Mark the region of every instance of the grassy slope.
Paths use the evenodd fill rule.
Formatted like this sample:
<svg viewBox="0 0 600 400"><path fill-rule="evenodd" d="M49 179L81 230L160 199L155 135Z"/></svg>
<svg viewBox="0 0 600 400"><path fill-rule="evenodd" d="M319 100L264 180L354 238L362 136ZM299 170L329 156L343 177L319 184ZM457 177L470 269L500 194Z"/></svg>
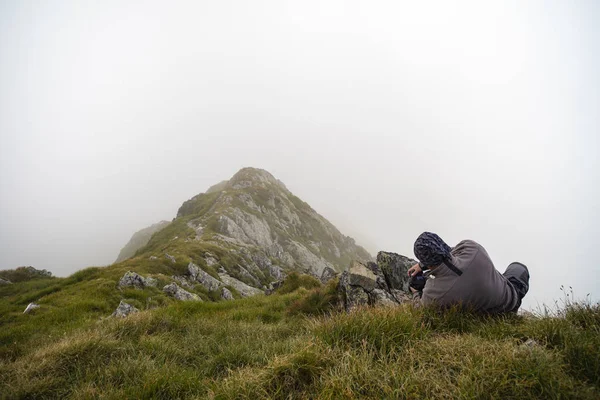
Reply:
<svg viewBox="0 0 600 400"><path fill-rule="evenodd" d="M186 226L186 219L178 219L160 232L154 235L150 243L138 256L108 267L93 267L82 270L67 278L48 278L26 281L0 287L0 358L12 359L25 353L30 347L52 341L71 330L96 321L111 314L122 299L142 310L150 309L167 305L176 301L162 293L162 286L172 282L171 276L185 274L189 262L196 263L213 276L218 277L215 269L206 265L203 256L208 250L219 256L224 253L220 263L225 265L237 263L236 259L224 252L221 248L197 241L185 241L188 234L192 238L193 231ZM118 281L129 269L145 276L154 276L157 280L157 286L141 290L130 288L118 289ZM215 300L219 298L219 292L208 292L200 284L193 289L186 290L196 293L205 301ZM42 306L42 310L32 315L22 315L23 311L29 302L35 302ZM176 257L176 263L172 263L164 256L165 252ZM228 287L235 297L240 297L234 288ZM150 255L155 255L157 259L149 260ZM178 235L179 239L171 240Z"/></svg>
<svg viewBox="0 0 600 400"><path fill-rule="evenodd" d="M521 398L598 398L600 394L600 307L569 305L562 318L532 318L510 317L486 319L456 312L441 313L406 306L390 309L364 309L350 315L334 312L327 317L311 316L329 308L335 302L334 285L314 288L314 279L299 277L278 294L218 303L175 303L165 299L165 307L146 310L122 320L98 319L111 312L120 295L105 269L87 269L66 279L24 282L0 289L2 328L0 360L0 394L6 398L202 398ZM39 303L47 305L30 315L19 314L36 291L52 292ZM529 349L520 344L530 337L541 345ZM148 293L133 290L127 296L142 298ZM6 310L18 303L13 312Z"/></svg>

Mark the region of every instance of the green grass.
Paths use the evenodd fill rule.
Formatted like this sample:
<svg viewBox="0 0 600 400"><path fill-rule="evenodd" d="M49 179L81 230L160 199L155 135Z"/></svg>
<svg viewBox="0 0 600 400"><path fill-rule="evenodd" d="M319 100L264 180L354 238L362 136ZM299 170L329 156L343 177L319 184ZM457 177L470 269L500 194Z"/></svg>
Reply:
<svg viewBox="0 0 600 400"><path fill-rule="evenodd" d="M285 294L290 293L300 288L310 289L320 287L321 285L320 281L313 277L308 275L300 274L296 272L291 272L286 278L282 286L277 289L277 294Z"/></svg>
<svg viewBox="0 0 600 400"><path fill-rule="evenodd" d="M442 313L433 309L418 309L408 305L391 308L364 308L349 314L339 311L334 281L324 287L301 275L278 293L227 302L175 302L161 295L159 288L117 290L116 281L131 264L107 268L89 268L66 278L23 282L0 289L0 398L126 398L253 399L422 398L595 399L600 397L600 306L587 303L568 303L558 314L527 318L516 316L484 317L453 310ZM106 318L122 298L128 299L143 311L120 320ZM42 307L29 315L21 314L26 302L39 296ZM528 339L534 339L539 344L529 348L522 344ZM151 271L161 266L146 266Z"/></svg>

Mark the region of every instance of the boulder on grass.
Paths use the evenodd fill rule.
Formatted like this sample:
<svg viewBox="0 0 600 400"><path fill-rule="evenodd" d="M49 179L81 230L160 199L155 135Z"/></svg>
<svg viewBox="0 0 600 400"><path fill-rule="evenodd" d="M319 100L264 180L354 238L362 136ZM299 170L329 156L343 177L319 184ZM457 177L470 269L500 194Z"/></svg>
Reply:
<svg viewBox="0 0 600 400"><path fill-rule="evenodd" d="M226 300L234 300L234 297L230 290L226 289L228 288L223 287L221 290L221 294L220 295L221 299Z"/></svg>
<svg viewBox="0 0 600 400"><path fill-rule="evenodd" d="M139 312L139 310L133 306L121 300L118 307L117 308L111 315L111 317L123 318L133 313L135 313Z"/></svg>
<svg viewBox="0 0 600 400"><path fill-rule="evenodd" d="M152 287L156 286L156 280L150 277L146 278L132 271L127 271L124 275L120 280L118 284L119 287L132 287L136 288L141 289L145 287Z"/></svg>
<svg viewBox="0 0 600 400"><path fill-rule="evenodd" d="M183 289L176 284L172 283L163 287L163 291L170 296L178 300L185 301L202 301L198 295L191 293Z"/></svg>

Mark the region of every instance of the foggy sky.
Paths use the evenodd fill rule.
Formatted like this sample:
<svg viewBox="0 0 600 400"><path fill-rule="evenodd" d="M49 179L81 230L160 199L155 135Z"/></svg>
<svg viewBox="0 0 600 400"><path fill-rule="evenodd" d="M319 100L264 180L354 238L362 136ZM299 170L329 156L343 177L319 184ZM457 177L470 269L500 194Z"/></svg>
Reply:
<svg viewBox="0 0 600 400"><path fill-rule="evenodd" d="M598 244L599 235L600 69L600 9L597 2L489 2L307 1L268 1L168 2L79 1L37 2L6 1L0 2L0 267L4 269L29 264L63 277L86 266L110 264L134 232L163 219L172 219L182 202L248 165L269 170L293 192L370 251L389 250L412 256L412 243L423 230L435 231L451 245L469 237L485 246L499 270L517 259L529 266L533 281L524 305L532 307L561 298L560 285L572 286L579 298L589 293L600 299Z"/></svg>

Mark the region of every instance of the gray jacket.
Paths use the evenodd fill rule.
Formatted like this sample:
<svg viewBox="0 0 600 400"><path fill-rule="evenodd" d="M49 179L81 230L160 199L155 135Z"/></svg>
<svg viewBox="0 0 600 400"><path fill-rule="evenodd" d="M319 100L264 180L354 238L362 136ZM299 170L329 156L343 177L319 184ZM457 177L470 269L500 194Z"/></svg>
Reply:
<svg viewBox="0 0 600 400"><path fill-rule="evenodd" d="M443 264L435 268L432 273L435 278L430 277L425 285L421 302L425 305L435 303L441 306L447 306L458 304L473 308L474 310L494 313L509 311L515 307L518 301L518 296L515 290L505 277L496 270L489 256L484 248L476 242L469 240L465 240L456 245L451 252L452 263L464 273L460 277Z"/></svg>

